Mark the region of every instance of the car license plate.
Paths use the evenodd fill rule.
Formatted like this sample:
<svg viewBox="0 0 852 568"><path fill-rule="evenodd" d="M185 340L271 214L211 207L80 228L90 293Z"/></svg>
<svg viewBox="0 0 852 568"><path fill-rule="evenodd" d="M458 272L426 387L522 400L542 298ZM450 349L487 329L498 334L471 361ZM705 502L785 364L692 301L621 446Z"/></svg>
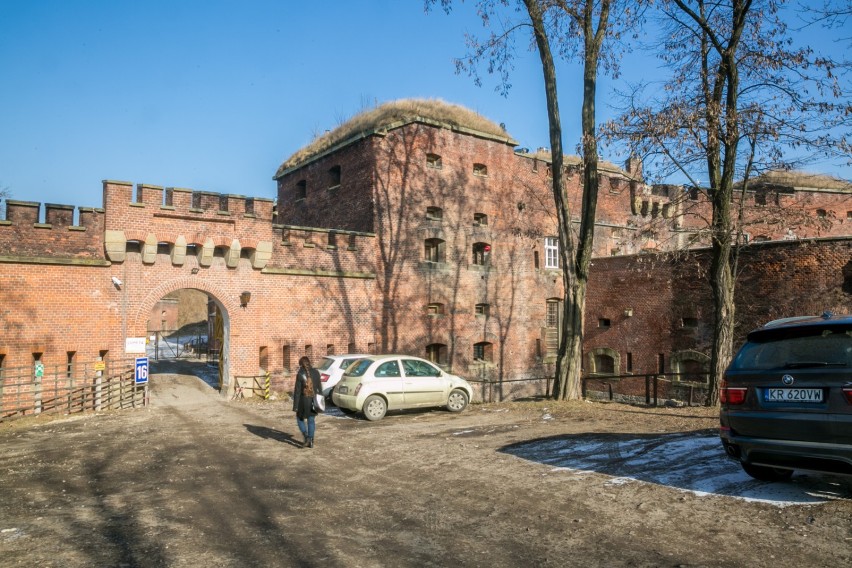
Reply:
<svg viewBox="0 0 852 568"><path fill-rule="evenodd" d="M348 387L344 386L339 386L338 389L338 393L341 394L348 394Z"/></svg>
<svg viewBox="0 0 852 568"><path fill-rule="evenodd" d="M769 402L809 402L816 403L823 402L823 390L819 388L769 388L765 390L765 400Z"/></svg>

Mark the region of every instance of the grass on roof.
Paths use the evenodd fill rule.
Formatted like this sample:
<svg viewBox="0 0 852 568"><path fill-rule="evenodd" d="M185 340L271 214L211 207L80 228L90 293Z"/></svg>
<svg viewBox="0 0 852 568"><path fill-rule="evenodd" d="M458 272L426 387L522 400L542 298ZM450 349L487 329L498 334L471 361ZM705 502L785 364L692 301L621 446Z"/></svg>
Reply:
<svg viewBox="0 0 852 568"><path fill-rule="evenodd" d="M794 187L801 187L842 190L852 191L852 183L842 179L828 175L822 174L816 174L799 171L794 171L774 170L762 174L755 179L754 182L764 184L773 184Z"/></svg>
<svg viewBox="0 0 852 568"><path fill-rule="evenodd" d="M500 125L467 108L437 99L403 99L383 104L375 108L364 111L333 130L318 137L283 162L276 173L276 178L284 171L324 151L341 142L360 134L374 131L398 122L406 122L418 117L429 119L449 125L461 127L504 138L511 138Z"/></svg>

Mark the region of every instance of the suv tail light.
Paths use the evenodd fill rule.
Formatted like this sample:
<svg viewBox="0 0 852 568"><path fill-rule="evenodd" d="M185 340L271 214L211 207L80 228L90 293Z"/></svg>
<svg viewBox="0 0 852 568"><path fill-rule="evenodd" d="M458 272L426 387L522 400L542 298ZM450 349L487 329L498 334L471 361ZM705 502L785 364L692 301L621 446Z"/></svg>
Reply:
<svg viewBox="0 0 852 568"><path fill-rule="evenodd" d="M847 403L852 404L852 387L843 387L842 390L847 402Z"/></svg>
<svg viewBox="0 0 852 568"><path fill-rule="evenodd" d="M329 380L330 376L330 375L323 373L321 373L321 382L326 382Z"/></svg>
<svg viewBox="0 0 852 568"><path fill-rule="evenodd" d="M725 404L736 405L742 404L745 402L747 391L747 387L728 387L727 382L723 380L720 390L720 402Z"/></svg>

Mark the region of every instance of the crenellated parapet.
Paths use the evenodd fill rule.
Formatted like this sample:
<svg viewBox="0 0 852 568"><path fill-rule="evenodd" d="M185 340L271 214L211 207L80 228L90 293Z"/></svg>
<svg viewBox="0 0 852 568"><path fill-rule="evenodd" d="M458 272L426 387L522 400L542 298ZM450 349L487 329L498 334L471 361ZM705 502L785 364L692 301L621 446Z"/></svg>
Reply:
<svg viewBox="0 0 852 568"><path fill-rule="evenodd" d="M33 262L48 262L52 259L92 259L103 260L104 209L77 207L66 205L13 200L5 200L5 219L0 220L0 254L5 258L27 259ZM42 218L42 205L44 213Z"/></svg>
<svg viewBox="0 0 852 568"><path fill-rule="evenodd" d="M172 264L182 265L188 256L196 256L199 267L211 266L214 256L224 256L227 267L236 268L241 257L249 258L253 267L263 269L271 256L273 200L144 184L133 185L129 182L104 180L103 186L106 215L105 244L106 255L112 262L124 262L128 249L137 250L141 253L143 263L152 264L164 250L168 252Z"/></svg>
<svg viewBox="0 0 852 568"><path fill-rule="evenodd" d="M374 234L359 232L273 224L273 200L168 187L117 181L104 181L104 201L106 213L104 236L104 249L107 259L113 262L125 262L129 252L137 253L143 264L165 262L181 267L191 259L193 268L204 269L218 265L233 269L246 262L253 268L271 274L294 274L327 276L374 277Z"/></svg>

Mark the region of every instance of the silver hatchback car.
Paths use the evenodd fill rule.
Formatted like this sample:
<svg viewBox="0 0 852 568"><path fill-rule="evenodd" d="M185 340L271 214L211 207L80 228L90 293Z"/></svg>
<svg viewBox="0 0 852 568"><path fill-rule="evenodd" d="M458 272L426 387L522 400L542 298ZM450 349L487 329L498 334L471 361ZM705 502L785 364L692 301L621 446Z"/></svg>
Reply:
<svg viewBox="0 0 852 568"><path fill-rule="evenodd" d="M361 359L347 368L342 378L332 391L332 399L335 405L345 411L360 412L369 420L378 420L384 417L388 410L443 406L452 412L459 412L465 409L473 394L471 385L463 379L443 371L427 360L406 355L378 355Z"/></svg>

